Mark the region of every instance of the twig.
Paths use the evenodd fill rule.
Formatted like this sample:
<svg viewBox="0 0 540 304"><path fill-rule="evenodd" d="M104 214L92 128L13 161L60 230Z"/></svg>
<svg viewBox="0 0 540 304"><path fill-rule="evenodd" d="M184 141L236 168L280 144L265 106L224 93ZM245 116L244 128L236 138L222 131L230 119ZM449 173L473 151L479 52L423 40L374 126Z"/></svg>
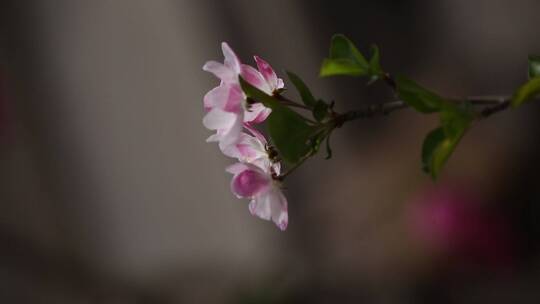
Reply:
<svg viewBox="0 0 540 304"><path fill-rule="evenodd" d="M275 95L274 97L277 99L282 102L282 104L289 106L294 107L300 108L306 110L311 110L311 108L309 107L294 101L287 98L279 94Z"/></svg>

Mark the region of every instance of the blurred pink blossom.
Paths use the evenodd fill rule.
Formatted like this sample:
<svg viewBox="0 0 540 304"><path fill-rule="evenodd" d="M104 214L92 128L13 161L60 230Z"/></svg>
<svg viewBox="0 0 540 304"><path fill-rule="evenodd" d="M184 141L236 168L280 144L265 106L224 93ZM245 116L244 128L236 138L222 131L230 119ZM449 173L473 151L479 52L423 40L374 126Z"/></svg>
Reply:
<svg viewBox="0 0 540 304"><path fill-rule="evenodd" d="M494 208L484 204L481 200L462 191L443 186L440 186L423 194L409 206L409 228L412 237L423 243L436 252L454 257L464 261L471 262L481 265L495 267L502 267L509 266L513 260L513 236L509 225L499 213Z"/></svg>

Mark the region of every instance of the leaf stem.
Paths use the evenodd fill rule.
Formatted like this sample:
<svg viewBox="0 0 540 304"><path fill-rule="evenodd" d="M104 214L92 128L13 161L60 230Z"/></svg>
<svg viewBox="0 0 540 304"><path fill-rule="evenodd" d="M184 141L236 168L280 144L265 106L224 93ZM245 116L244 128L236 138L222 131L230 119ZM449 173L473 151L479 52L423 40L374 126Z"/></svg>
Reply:
<svg viewBox="0 0 540 304"><path fill-rule="evenodd" d="M308 154L301 159L284 173L277 177L278 181L282 181L289 175L301 166L306 160L312 156L313 156L313 151L310 151Z"/></svg>
<svg viewBox="0 0 540 304"><path fill-rule="evenodd" d="M298 103L295 101L289 99L279 94L276 94L274 97L280 101L283 102L281 103L288 106L300 108L306 110L311 110L311 108L302 104Z"/></svg>

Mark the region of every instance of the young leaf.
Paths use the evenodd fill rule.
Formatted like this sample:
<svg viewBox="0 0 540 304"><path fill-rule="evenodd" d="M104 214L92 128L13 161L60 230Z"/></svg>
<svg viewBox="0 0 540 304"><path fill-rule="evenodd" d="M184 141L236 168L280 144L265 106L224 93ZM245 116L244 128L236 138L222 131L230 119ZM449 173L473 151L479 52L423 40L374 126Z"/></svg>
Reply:
<svg viewBox="0 0 540 304"><path fill-rule="evenodd" d="M437 178L445 164L465 133L466 129L462 129L458 137L447 137L442 127L441 127L434 130L428 134L424 142L422 154L423 169L432 176L433 180Z"/></svg>
<svg viewBox="0 0 540 304"><path fill-rule="evenodd" d="M530 54L528 64L529 62L529 78L540 77L540 55L531 55Z"/></svg>
<svg viewBox="0 0 540 304"><path fill-rule="evenodd" d="M531 79L520 87L515 93L511 102L512 107L517 107L521 105L525 102L536 97L536 96L540 95L540 77L536 77Z"/></svg>
<svg viewBox="0 0 540 304"><path fill-rule="evenodd" d="M308 125L304 117L283 105L275 98L256 88L240 77L239 80L242 88L247 97L259 102L272 109L271 113L267 120L269 134L273 143L279 152L281 157L286 161L293 164L297 162L303 157L310 153L312 148L310 144L310 139L316 131L314 127Z"/></svg>
<svg viewBox="0 0 540 304"><path fill-rule="evenodd" d="M362 54L356 47L347 37L342 34L337 34L332 37L330 52L330 59L348 59L356 62L360 65L366 67L368 66L368 62Z"/></svg>
<svg viewBox="0 0 540 304"><path fill-rule="evenodd" d="M380 64L380 53L379 49L377 45L372 45L371 48L371 54L372 54L371 58L369 62L370 68L370 74L374 80L378 79L383 73L383 71Z"/></svg>
<svg viewBox="0 0 540 304"><path fill-rule="evenodd" d="M370 66L366 59L350 40L343 35L337 34L332 37L329 58L324 60L320 72L320 76L346 75L353 76L361 76L368 75Z"/></svg>
<svg viewBox="0 0 540 304"><path fill-rule="evenodd" d="M395 79L397 87L397 93L400 98L409 105L418 111L424 113L430 113L439 111L445 102L444 99L432 92L422 87L413 81L403 76L397 76Z"/></svg>
<svg viewBox="0 0 540 304"><path fill-rule="evenodd" d="M289 78L298 91L304 104L309 107L314 107L317 101L316 100L309 89L300 77L294 73L289 71L286 72Z"/></svg>
<svg viewBox="0 0 540 304"><path fill-rule="evenodd" d="M323 77L340 75L355 76L365 76L368 72L367 68L359 66L354 62L348 59L330 59L328 58L323 61L320 72L320 76Z"/></svg>
<svg viewBox="0 0 540 304"><path fill-rule="evenodd" d="M325 119L328 114L328 111L329 105L322 100L317 100L317 101L313 109L313 115L316 120L316 121L321 122Z"/></svg>
<svg viewBox="0 0 540 304"><path fill-rule="evenodd" d="M297 113L282 105L272 108L272 112L267 120L268 124L268 130L273 143L284 160L292 164L296 163L302 158L312 151L312 146L310 141L316 129L306 123L305 119Z"/></svg>
<svg viewBox="0 0 540 304"><path fill-rule="evenodd" d="M471 113L467 110L454 105L445 104L444 108L441 112L441 127L430 132L425 138L422 150L422 158L423 170L430 174L435 179L438 177L442 169L454 150L469 127L473 117Z"/></svg>
<svg viewBox="0 0 540 304"><path fill-rule="evenodd" d="M470 124L473 119L473 116L470 109L465 109L461 108L456 105L446 105L440 114L441 124L447 138L456 138L462 136L464 131L468 128Z"/></svg>
<svg viewBox="0 0 540 304"><path fill-rule="evenodd" d="M422 169L427 173L432 173L432 162L433 156L439 145L445 140L445 136L443 128L439 126L439 128L433 130L429 133L424 140L422 148Z"/></svg>
<svg viewBox="0 0 540 304"><path fill-rule="evenodd" d="M444 138L444 140L439 143L432 156L430 165L431 175L433 179L437 178L442 170L442 169L452 153L459 142L460 138L456 139Z"/></svg>

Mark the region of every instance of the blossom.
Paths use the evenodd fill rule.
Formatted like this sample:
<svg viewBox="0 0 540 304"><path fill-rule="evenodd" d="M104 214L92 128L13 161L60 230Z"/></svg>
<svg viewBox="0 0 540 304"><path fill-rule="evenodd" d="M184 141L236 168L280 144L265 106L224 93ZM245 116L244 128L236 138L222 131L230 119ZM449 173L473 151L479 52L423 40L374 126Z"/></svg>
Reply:
<svg viewBox="0 0 540 304"><path fill-rule="evenodd" d="M223 151L229 146L238 141L243 128L244 112L241 105L243 98L243 94L240 87L223 83L209 92L204 96L204 108L208 111L203 120L203 124L207 129L216 130L215 134L210 136L207 140L209 142L219 142L220 149Z"/></svg>
<svg viewBox="0 0 540 304"><path fill-rule="evenodd" d="M473 262L477 264L491 267L502 268L509 266L514 262L515 254L515 235L508 223L502 216L501 211L478 196L460 187L454 187L444 184L425 190L407 205L407 228L411 237L418 241L434 254L442 254L451 256L457 260Z"/></svg>
<svg viewBox="0 0 540 304"><path fill-rule="evenodd" d="M253 164L261 168L266 168L275 165L269 152L270 148L266 139L259 131L248 125L244 125L251 135L244 132L240 134L240 139L234 144L227 147L223 152L226 156L232 157L238 159L240 162Z"/></svg>
<svg viewBox="0 0 540 304"><path fill-rule="evenodd" d="M204 108L207 113L202 121L206 128L217 132L206 140L210 142L217 141L222 151L234 144L241 139L242 124L257 124L263 122L270 114L272 110L259 103L247 105L245 102L246 98L241 89L238 78L242 76L249 83L270 95L275 93L284 87L283 81L278 77L270 65L260 57L255 56L258 70L248 65L241 63L238 57L228 44L223 41L222 48L225 62L209 61L203 66L203 70L214 74L221 81L219 86L208 92L204 97Z"/></svg>
<svg viewBox="0 0 540 304"><path fill-rule="evenodd" d="M264 92L269 95L272 95L285 87L282 79L278 78L275 72L271 66L264 60L258 56L254 56L257 65L258 71L249 65L241 64L241 74L244 79L251 84Z"/></svg>
<svg viewBox="0 0 540 304"><path fill-rule="evenodd" d="M281 230L285 230L288 224L287 201L280 188L280 182L276 177L280 175L281 165L275 161L273 152L264 136L252 126L264 121L271 114L271 109L266 107L261 103L247 103L239 82L240 76L252 85L269 95L277 94L284 87L283 80L278 77L270 65L258 56L254 57L258 69L241 63L237 56L227 43L222 43L222 49L224 57L224 62L209 61L203 66L203 70L212 73L220 80L220 84L205 95L203 101L205 113L203 124L206 128L217 131L206 140L210 142L218 142L221 150L225 155L237 159L239 162L230 166L225 170L232 173L231 190L239 198L250 198L249 209L251 214L266 220L272 220Z"/></svg>
<svg viewBox="0 0 540 304"><path fill-rule="evenodd" d="M265 137L255 129L249 126L244 126L252 134L242 133L241 138L232 148L223 152L229 156L238 158L239 162L228 167L226 171L233 174L233 178L231 182L231 190L239 198L250 198L249 208L251 214L266 220L272 220L281 230L285 230L288 222L287 201L280 188L280 182L274 177L279 176L281 169L281 165L273 159L271 150Z"/></svg>
<svg viewBox="0 0 540 304"><path fill-rule="evenodd" d="M226 171L233 174L233 178L231 182L231 191L239 198L247 198L251 199L249 206L251 214L265 220L272 220L282 232L287 228L288 222L287 200L280 188L279 181L274 180L274 176L279 175L279 165L262 168L252 164L239 162L228 167Z"/></svg>

